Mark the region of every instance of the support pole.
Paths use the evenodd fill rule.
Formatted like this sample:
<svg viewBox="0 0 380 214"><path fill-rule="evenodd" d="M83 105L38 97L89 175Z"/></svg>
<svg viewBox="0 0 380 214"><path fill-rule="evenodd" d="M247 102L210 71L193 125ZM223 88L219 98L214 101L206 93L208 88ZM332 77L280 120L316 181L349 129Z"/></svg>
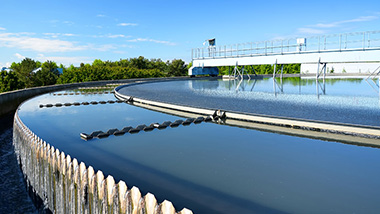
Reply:
<svg viewBox="0 0 380 214"><path fill-rule="evenodd" d="M256 78L258 76L254 69L253 65L251 65L251 67Z"/></svg>
<svg viewBox="0 0 380 214"><path fill-rule="evenodd" d="M316 77L317 81L319 77L320 68L319 70L320 66L320 62L321 60L319 57L317 69Z"/></svg>
<svg viewBox="0 0 380 214"><path fill-rule="evenodd" d="M276 60L274 66L273 78L277 77L276 76L276 71L277 59Z"/></svg>

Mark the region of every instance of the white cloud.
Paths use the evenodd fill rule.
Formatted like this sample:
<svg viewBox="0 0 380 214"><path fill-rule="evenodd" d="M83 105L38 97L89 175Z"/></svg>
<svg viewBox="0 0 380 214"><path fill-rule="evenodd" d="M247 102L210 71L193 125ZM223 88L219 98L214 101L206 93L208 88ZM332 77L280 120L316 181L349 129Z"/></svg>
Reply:
<svg viewBox="0 0 380 214"><path fill-rule="evenodd" d="M26 57L18 53L15 53L17 54L13 54L19 59L23 59L26 58Z"/></svg>
<svg viewBox="0 0 380 214"><path fill-rule="evenodd" d="M305 34L322 34L327 33L323 30L312 28L298 28L297 31L298 33Z"/></svg>
<svg viewBox="0 0 380 214"><path fill-rule="evenodd" d="M0 62L0 69L4 67L9 68L10 67L12 63L10 62L8 62L4 63Z"/></svg>
<svg viewBox="0 0 380 214"><path fill-rule="evenodd" d="M343 24L351 23L362 22L366 22L378 19L380 17L376 16L363 16L353 19L345 20L329 23L320 23L315 25L315 27L322 28L329 28L338 27Z"/></svg>
<svg viewBox="0 0 380 214"><path fill-rule="evenodd" d="M133 23L119 23L118 26L136 26L139 24Z"/></svg>
<svg viewBox="0 0 380 214"><path fill-rule="evenodd" d="M43 33L43 35L49 36L53 38L59 38L57 37L63 36L70 37L75 36L75 34L63 33Z"/></svg>
<svg viewBox="0 0 380 214"><path fill-rule="evenodd" d="M314 25L310 25L306 27L298 28L297 31L298 34L324 34L328 33L328 30L326 29L338 28L345 24L356 23L363 22L367 22L375 20L379 18L380 17L380 13L379 15L367 16L362 16L357 18L327 23L319 23Z"/></svg>
<svg viewBox="0 0 380 214"><path fill-rule="evenodd" d="M6 30L6 28L0 27L0 30L4 30L2 31Z"/></svg>
<svg viewBox="0 0 380 214"><path fill-rule="evenodd" d="M79 56L74 56L70 57L64 56L46 56L42 54L38 54L37 59L38 60L42 62L44 62L48 60L56 62L58 65L61 64L68 66L72 64L74 65L78 65L81 63L90 63L94 60L93 59L89 57Z"/></svg>
<svg viewBox="0 0 380 214"><path fill-rule="evenodd" d="M152 39L142 38L139 38L135 39L127 40L127 42L151 42L161 44L171 45L172 46L177 44L168 41L164 41Z"/></svg>
<svg viewBox="0 0 380 214"><path fill-rule="evenodd" d="M105 45L96 46L92 46L91 49L104 52L105 51L107 51L116 49L118 48L114 45L110 44L103 44Z"/></svg>
<svg viewBox="0 0 380 214"><path fill-rule="evenodd" d="M73 42L56 39L46 39L42 38L32 37L27 33L4 33L0 35L0 47L17 48L24 50L29 50L41 52L60 52L77 51L86 49L86 46L78 46Z"/></svg>
<svg viewBox="0 0 380 214"><path fill-rule="evenodd" d="M107 16L103 14L99 14L95 17L98 17L103 18Z"/></svg>
<svg viewBox="0 0 380 214"><path fill-rule="evenodd" d="M74 22L70 21L65 21L61 22L69 26L74 25Z"/></svg>
<svg viewBox="0 0 380 214"><path fill-rule="evenodd" d="M106 36L109 38L129 38L132 36L128 36L121 34L117 34L113 35L111 34Z"/></svg>

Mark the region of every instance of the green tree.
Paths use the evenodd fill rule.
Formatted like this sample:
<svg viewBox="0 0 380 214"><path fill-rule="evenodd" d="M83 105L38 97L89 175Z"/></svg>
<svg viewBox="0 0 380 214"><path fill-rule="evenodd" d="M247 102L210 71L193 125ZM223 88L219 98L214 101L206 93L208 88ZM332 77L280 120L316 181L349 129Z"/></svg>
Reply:
<svg viewBox="0 0 380 214"><path fill-rule="evenodd" d="M187 67L184 61L180 59L175 59L170 63L168 65L168 70L167 75L170 76L183 76L187 75Z"/></svg>
<svg viewBox="0 0 380 214"><path fill-rule="evenodd" d="M105 64L102 60L98 59L95 59L92 64L92 66L104 66Z"/></svg>
<svg viewBox="0 0 380 214"><path fill-rule="evenodd" d="M25 88L36 86L35 81L35 74L33 71L38 68L41 67L41 63L39 61L35 61L29 58L25 58L19 63L12 63L11 68L12 69L13 69L17 76L19 80L23 83Z"/></svg>
<svg viewBox="0 0 380 214"><path fill-rule="evenodd" d="M35 77L35 84L36 86L40 86L53 85L57 83L57 79L59 78L59 73L57 69L58 67L56 63L52 61L47 61L42 64L41 69L36 72Z"/></svg>
<svg viewBox="0 0 380 214"><path fill-rule="evenodd" d="M5 71L1 71L0 74L0 92L12 91L13 90L19 89L23 87L23 85L19 80L15 72L13 71L8 71L10 72Z"/></svg>
<svg viewBox="0 0 380 214"><path fill-rule="evenodd" d="M137 57L139 58L134 58L130 59L130 66L140 69L147 69L148 67L148 59L146 59L142 56Z"/></svg>

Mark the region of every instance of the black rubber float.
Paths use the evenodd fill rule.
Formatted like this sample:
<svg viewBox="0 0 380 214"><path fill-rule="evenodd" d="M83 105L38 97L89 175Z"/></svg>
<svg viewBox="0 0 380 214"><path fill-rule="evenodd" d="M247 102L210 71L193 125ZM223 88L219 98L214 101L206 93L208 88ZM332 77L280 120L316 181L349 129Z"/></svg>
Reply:
<svg viewBox="0 0 380 214"><path fill-rule="evenodd" d="M80 133L81 138L87 140L89 140L93 138L94 137L85 133Z"/></svg>
<svg viewBox="0 0 380 214"><path fill-rule="evenodd" d="M183 123L183 120L177 120L175 121L168 126L172 127L177 127Z"/></svg>
<svg viewBox="0 0 380 214"><path fill-rule="evenodd" d="M104 133L101 131L95 131L91 133L90 136L95 137L97 137L100 133Z"/></svg>
<svg viewBox="0 0 380 214"><path fill-rule="evenodd" d="M99 138L104 138L109 136L112 135L118 136L123 135L126 133L134 134L139 132L143 130L143 131L147 132L151 131L156 128L161 130L166 128L169 126L174 128L175 127L179 127L177 126L182 125L186 126L191 124L192 123L198 124L204 121L208 122L212 120L212 116L205 117L189 118L184 121L182 120L177 120L173 122L169 121L166 121L160 124L158 123L152 123L148 126L144 124L139 125L134 128L130 126L124 128L120 130L116 129L110 129L106 132L100 131L95 131L93 132L89 135L85 133L80 133L81 138L85 140L89 140L96 137Z"/></svg>
<svg viewBox="0 0 380 214"><path fill-rule="evenodd" d="M209 122L212 121L212 117L210 116L208 116L205 118L204 119L205 122Z"/></svg>
<svg viewBox="0 0 380 214"><path fill-rule="evenodd" d="M193 122L196 124L203 122L205 119L204 117L197 117Z"/></svg>
<svg viewBox="0 0 380 214"><path fill-rule="evenodd" d="M120 131L117 129L111 129L106 132L110 135L114 135L115 132Z"/></svg>
<svg viewBox="0 0 380 214"><path fill-rule="evenodd" d="M195 118L189 118L185 120L182 124L182 125L186 126L192 124L190 123L194 122Z"/></svg>
<svg viewBox="0 0 380 214"><path fill-rule="evenodd" d="M157 127L157 128L161 130L162 129L164 129L168 127L171 123L171 121L166 121L164 122Z"/></svg>
<svg viewBox="0 0 380 214"><path fill-rule="evenodd" d="M99 138L104 138L109 136L110 134L103 132L99 134L96 136Z"/></svg>

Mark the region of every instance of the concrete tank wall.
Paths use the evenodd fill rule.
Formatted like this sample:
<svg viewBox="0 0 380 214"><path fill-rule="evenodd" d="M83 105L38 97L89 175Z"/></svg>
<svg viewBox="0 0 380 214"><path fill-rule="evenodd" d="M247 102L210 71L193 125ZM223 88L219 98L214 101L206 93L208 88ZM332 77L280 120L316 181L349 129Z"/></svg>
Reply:
<svg viewBox="0 0 380 214"><path fill-rule="evenodd" d="M119 213L178 214L189 214L193 212L185 208L179 212L177 212L171 202L166 200L159 204L153 194L149 193L143 196L137 187L129 188L123 180L116 184L112 176L105 177L102 171L95 172L92 166L86 166L84 162L79 163L76 159L71 157L55 148L37 136L22 122L18 116L17 108L24 101L35 96L50 92L79 87L84 87L102 85L110 83L126 83L140 81L160 81L165 80L186 79L176 77L172 78L153 78L122 80L104 81L58 85L19 90L0 94L0 117L8 115L16 110L14 117L13 130L13 145L27 185L31 194L43 202L44 207L54 213Z"/></svg>
<svg viewBox="0 0 380 214"><path fill-rule="evenodd" d="M16 110L14 119L13 144L27 184L32 189L33 193L41 198L45 206L54 213L129 213L133 214L138 213L161 214L189 214L193 212L185 208L179 212L176 211L172 203L166 200L159 204L154 195L150 193L143 196L137 187L129 188L123 180L117 184L111 174L106 178L101 170L95 172L92 166L87 166L82 161L81 163L55 148L34 134L20 119Z"/></svg>

